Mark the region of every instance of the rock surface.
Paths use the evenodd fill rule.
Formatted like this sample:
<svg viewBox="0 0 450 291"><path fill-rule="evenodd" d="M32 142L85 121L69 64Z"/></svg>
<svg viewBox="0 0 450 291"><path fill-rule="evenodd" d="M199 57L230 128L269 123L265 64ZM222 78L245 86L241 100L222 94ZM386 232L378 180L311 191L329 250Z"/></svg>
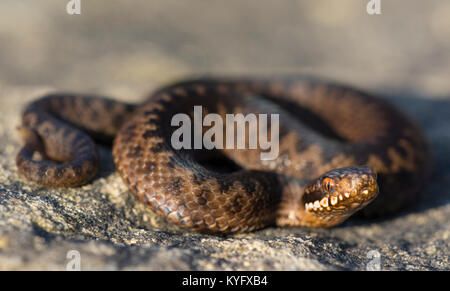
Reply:
<svg viewBox="0 0 450 291"><path fill-rule="evenodd" d="M0 48L0 270L21 269L65 270L70 264L70 250L80 253L82 270L362 270L378 267L383 270L449 270L450 194L450 56L448 37L450 22L442 11L450 11L450 6L444 1L408 1L411 9L406 11L399 5L383 2L383 16L368 16L359 1L348 1L331 11L325 1L274 6L267 1L250 4L234 1L211 5L211 14L198 12L202 4L196 0L184 5L176 1L141 1L142 9L116 1L95 1L84 5L81 16L67 16L60 1L42 1L38 4L22 4L18 1L6 0L0 4L0 38L5 45ZM141 205L128 191L115 171L109 148L101 148L102 164L98 177L89 185L72 189L49 189L29 183L17 174L14 159L21 143L15 131L23 105L47 92L64 89L76 91L128 96L121 99L139 101L145 92L178 77L202 72L245 74L249 73L306 72L349 83L381 93L417 119L425 129L435 157L434 173L424 199L413 208L389 218L367 221L351 220L333 229L268 228L251 233L222 237L203 235L181 230L163 221ZM397 22L399 15L414 22L407 24Z"/></svg>

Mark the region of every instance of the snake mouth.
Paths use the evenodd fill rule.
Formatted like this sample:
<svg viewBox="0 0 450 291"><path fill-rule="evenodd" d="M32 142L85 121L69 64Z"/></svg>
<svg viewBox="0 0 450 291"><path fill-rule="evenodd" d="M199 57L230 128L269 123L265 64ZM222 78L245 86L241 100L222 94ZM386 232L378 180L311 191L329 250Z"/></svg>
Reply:
<svg viewBox="0 0 450 291"><path fill-rule="evenodd" d="M322 211L340 210L344 210L349 208L358 210L366 205L372 201L371 196L376 192L373 188L369 190L369 188L365 188L360 191L360 194L353 192L346 192L338 194L334 194L330 195L326 194L322 199L318 199L310 202L305 202L304 206L306 210L311 212ZM362 197L355 197L359 195Z"/></svg>
<svg viewBox="0 0 450 291"><path fill-rule="evenodd" d="M325 219L340 217L344 219L348 217L368 204L375 199L378 193L377 176L375 172L368 166L360 166L356 167L350 167L333 170L323 175L306 188L302 200L306 212L316 215Z"/></svg>

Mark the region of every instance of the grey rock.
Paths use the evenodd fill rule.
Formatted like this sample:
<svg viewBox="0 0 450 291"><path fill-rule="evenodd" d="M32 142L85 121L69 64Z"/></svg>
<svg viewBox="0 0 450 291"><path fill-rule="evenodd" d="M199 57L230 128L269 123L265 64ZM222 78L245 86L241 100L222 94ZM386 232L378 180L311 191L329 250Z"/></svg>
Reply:
<svg viewBox="0 0 450 291"><path fill-rule="evenodd" d="M128 191L115 171L109 148L101 148L102 164L99 175L92 183L82 187L70 189L51 189L35 185L26 181L17 173L14 163L14 158L20 143L14 131L15 120L23 103L36 95L34 90L27 91L27 98L13 98L22 94L21 90L7 89L5 93L12 98L2 99L1 108L8 108L1 117L0 172L0 269L40 269L63 270L70 261L66 254L71 250L79 251L82 270L97 269L117 270L138 269L163 270L332 270L351 269L364 270L379 260L381 270L449 270L449 235L450 189L444 186L450 182L450 165L449 156L450 136L446 136L437 127L447 127L450 122L450 104L443 100L439 101L413 98L397 99L398 104L408 107L411 114L426 110L420 116L421 123L426 127L435 154L443 158L436 159L435 172L424 199L413 208L396 216L379 220L350 220L342 225L331 229L281 228L271 227L251 233L227 236L213 236L194 233L180 229L165 222L146 208Z"/></svg>

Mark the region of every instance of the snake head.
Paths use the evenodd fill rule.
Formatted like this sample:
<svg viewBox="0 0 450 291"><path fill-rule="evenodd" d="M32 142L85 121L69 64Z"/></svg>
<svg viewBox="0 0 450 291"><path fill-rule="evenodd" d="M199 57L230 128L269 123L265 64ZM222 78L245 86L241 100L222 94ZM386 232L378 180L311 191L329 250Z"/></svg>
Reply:
<svg viewBox="0 0 450 291"><path fill-rule="evenodd" d="M378 195L377 175L370 166L356 166L336 169L328 172L322 175L306 187L302 200L305 210L306 216L311 216L307 220L315 226L321 226L325 227L339 224L357 211L361 209L371 202Z"/></svg>

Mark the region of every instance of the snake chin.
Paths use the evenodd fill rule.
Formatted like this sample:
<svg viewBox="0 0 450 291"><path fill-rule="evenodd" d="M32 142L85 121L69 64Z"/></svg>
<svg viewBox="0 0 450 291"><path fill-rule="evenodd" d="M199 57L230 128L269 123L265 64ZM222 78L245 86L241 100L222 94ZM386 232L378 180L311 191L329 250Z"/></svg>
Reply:
<svg viewBox="0 0 450 291"><path fill-rule="evenodd" d="M356 167L351 167L336 169L326 173L320 177L306 188L302 200L306 214L314 217L317 221L319 226L331 226L336 225L367 205L375 199L378 194L377 174L368 166L360 166Z"/></svg>

